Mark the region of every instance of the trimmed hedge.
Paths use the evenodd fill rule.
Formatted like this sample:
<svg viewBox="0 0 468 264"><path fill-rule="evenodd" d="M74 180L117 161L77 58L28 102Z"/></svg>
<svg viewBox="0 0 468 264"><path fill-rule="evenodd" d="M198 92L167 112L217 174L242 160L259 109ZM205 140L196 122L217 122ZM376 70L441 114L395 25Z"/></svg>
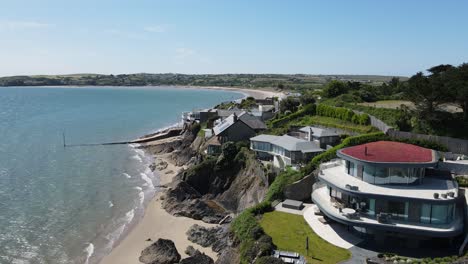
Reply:
<svg viewBox="0 0 468 264"><path fill-rule="evenodd" d="M316 105L314 104L310 104L305 106L301 109L293 113L278 119L276 119L270 122L270 126L273 128L276 128L285 124L297 118L307 115L315 115L316 111Z"/></svg>
<svg viewBox="0 0 468 264"><path fill-rule="evenodd" d="M331 117L336 118L356 124L363 125L369 125L370 123L370 117L366 114L365 113L361 114L356 113L353 111L347 108L339 107L335 107L323 104L319 104L317 107L316 112L317 115Z"/></svg>

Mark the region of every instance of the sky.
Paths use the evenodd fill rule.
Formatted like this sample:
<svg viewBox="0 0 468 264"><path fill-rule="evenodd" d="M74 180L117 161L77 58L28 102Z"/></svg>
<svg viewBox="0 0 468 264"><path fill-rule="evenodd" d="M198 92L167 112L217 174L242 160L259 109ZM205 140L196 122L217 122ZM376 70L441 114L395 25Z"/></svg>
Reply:
<svg viewBox="0 0 468 264"><path fill-rule="evenodd" d="M166 73L211 74L226 73L347 74L409 76L439 64L458 65L468 60L468 1L460 0L297 0L165 0L0 0L0 76L44 74L100 73L105 74L140 73Z"/></svg>

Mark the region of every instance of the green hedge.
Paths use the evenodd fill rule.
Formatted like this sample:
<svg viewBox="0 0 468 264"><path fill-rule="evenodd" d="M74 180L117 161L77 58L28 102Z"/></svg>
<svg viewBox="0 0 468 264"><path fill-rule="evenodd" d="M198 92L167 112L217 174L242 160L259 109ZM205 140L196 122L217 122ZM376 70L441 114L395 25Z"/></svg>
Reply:
<svg viewBox="0 0 468 264"><path fill-rule="evenodd" d="M323 104L319 104L317 107L316 112L317 115L331 117L336 118L357 124L364 125L369 125L370 123L370 117L366 114L365 113L361 114L356 113L353 111L347 108L339 107L335 107Z"/></svg>
<svg viewBox="0 0 468 264"><path fill-rule="evenodd" d="M314 104L310 104L305 106L301 109L293 113L278 119L273 120L269 123L271 128L276 128L289 122L300 117L307 115L315 115L316 111L316 105Z"/></svg>

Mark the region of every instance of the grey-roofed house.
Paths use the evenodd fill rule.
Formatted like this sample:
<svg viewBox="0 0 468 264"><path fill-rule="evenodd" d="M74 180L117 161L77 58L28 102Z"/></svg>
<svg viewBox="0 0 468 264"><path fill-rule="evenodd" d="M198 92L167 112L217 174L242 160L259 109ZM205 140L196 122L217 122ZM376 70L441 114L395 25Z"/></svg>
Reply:
<svg viewBox="0 0 468 264"><path fill-rule="evenodd" d="M311 126L307 126L299 129L298 134L299 132L299 137L305 139L309 141L314 141L318 143L321 148L326 148L327 145L334 146L340 142L340 135L329 129L320 128Z"/></svg>
<svg viewBox="0 0 468 264"><path fill-rule="evenodd" d="M286 135L281 136L267 135L259 135L250 139L251 144L250 148L256 152L259 158L264 159L269 159L273 160L273 165L278 168L283 169L287 166L292 166L293 168L297 168L306 163L315 156L325 151L313 142Z"/></svg>
<svg viewBox="0 0 468 264"><path fill-rule="evenodd" d="M225 143L231 141L235 142L240 141L247 140L252 137L256 135L255 130L239 118L236 114L233 114L223 120L221 120L218 124L213 127L213 133L216 138L216 143L217 145ZM210 148L210 144L208 144L208 148Z"/></svg>
<svg viewBox="0 0 468 264"><path fill-rule="evenodd" d="M452 177L434 169L438 163L437 153L432 150L405 143L381 141L345 148L337 151L337 156L342 159L322 165L318 177L320 182L315 184L312 193L312 200L324 215L333 220L349 226L349 230L355 231L371 240L383 243L389 238L407 241L409 246L418 246L419 240L432 241L435 237L441 243L445 238L448 244L457 236L464 232L463 209L461 205L462 197L459 193L458 184Z"/></svg>
<svg viewBox="0 0 468 264"><path fill-rule="evenodd" d="M217 114L220 119L224 119L234 114L236 114L238 116L245 111L240 109L235 108L235 109L226 110L220 109L217 110Z"/></svg>
<svg viewBox="0 0 468 264"><path fill-rule="evenodd" d="M238 118L241 120L257 132L257 133L267 129L267 127L263 121L258 117L246 112L242 112L244 113L239 114Z"/></svg>

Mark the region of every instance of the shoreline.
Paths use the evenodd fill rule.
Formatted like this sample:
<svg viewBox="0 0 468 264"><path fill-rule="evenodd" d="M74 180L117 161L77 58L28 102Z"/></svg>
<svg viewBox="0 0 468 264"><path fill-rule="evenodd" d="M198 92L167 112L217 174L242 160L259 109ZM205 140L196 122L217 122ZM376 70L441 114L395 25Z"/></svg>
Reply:
<svg viewBox="0 0 468 264"><path fill-rule="evenodd" d="M185 250L189 245L211 257L215 262L219 256L210 247L204 248L199 245L189 241L185 233L192 225L197 224L206 227L213 227L217 224L207 224L200 220L196 220L186 217L177 217L170 214L162 208L162 202L161 198L164 194L164 189L159 189L143 209L143 215L118 241L113 247L111 251L97 262L100 264L140 264L138 259L142 250L160 238L169 239L173 241L178 251L182 258L188 257ZM259 99L263 99L267 97L285 97L284 93L275 91L213 86L208 87L188 86L144 86L144 88L173 88L178 89L217 90L238 92L244 94L243 100L249 96ZM183 167L175 165L169 157L171 153L163 153L165 154L156 155L149 157L155 161L160 160L168 164L167 168L155 171L160 186L167 186ZM145 241L150 238L152 241ZM99 86L102 87L111 87L109 86ZM165 130L160 128L158 131ZM145 151L145 154L150 155Z"/></svg>
<svg viewBox="0 0 468 264"><path fill-rule="evenodd" d="M63 88L67 89L98 88L112 88L133 89L137 88L156 89L166 88L183 89L206 90L216 90L237 92L241 93L245 95L245 97L251 96L257 99L263 99L267 97L284 97L284 92L280 91L275 91L272 87L271 89L265 88L254 89L250 88L236 87L210 86L198 86L168 85L146 86L102 86L82 85L84 86L70 85L50 86L44 85L46 86L4 86L0 87L0 88L56 88L58 89Z"/></svg>
<svg viewBox="0 0 468 264"><path fill-rule="evenodd" d="M169 239L173 241L178 251L182 258L188 257L184 250L190 245L209 256L215 260L217 259L217 254L210 248L204 248L188 240L185 233L192 225L196 224L207 227L213 227L217 224L208 224L201 221L185 217L176 217L166 212L162 207L162 197L164 194L162 190L158 190L155 195L145 207L143 216L132 228L125 236L121 238L108 255L104 256L98 263L103 264L140 264L139 259L142 250L153 243L160 238ZM156 170L159 177L159 185L166 186L170 184L172 180L183 167L176 166L169 157L170 153L155 156L155 160L163 161L167 163L167 168L160 170ZM146 240L151 238L151 242Z"/></svg>

